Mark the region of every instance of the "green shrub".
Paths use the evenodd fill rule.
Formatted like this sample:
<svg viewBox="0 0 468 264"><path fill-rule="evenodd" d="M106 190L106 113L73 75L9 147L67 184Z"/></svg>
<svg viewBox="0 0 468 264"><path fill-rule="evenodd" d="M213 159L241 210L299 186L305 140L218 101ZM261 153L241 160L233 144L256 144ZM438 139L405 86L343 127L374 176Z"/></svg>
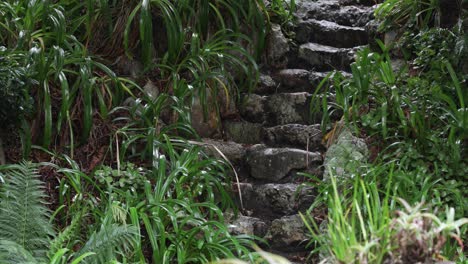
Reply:
<svg viewBox="0 0 468 264"><path fill-rule="evenodd" d="M296 1L294 0L290 1L280 0L276 0L269 2L267 6L266 7L268 11L270 14L269 16L271 21L279 24L283 27L290 27L295 21L294 13L296 10Z"/></svg>
<svg viewBox="0 0 468 264"><path fill-rule="evenodd" d="M21 64L25 62L20 54L15 54L4 47L0 46L0 122L5 130L8 126L16 126L28 115L32 112L33 106L33 100L31 96L29 87L32 82L29 78L31 74L30 69L28 69Z"/></svg>
<svg viewBox="0 0 468 264"><path fill-rule="evenodd" d="M462 87L466 80L460 80L447 58L437 59L438 57L425 58L428 69L415 76L408 73L408 69L404 68L397 72L393 70L390 58L386 53L380 54L365 49L357 53L356 62L351 65L352 76L349 80L338 74L334 75L332 85L334 92L330 93L328 97L335 95L335 103L329 103L324 95L322 103L323 125L325 130L333 110L341 112L345 121L351 123L357 131L363 129L367 135L385 141L379 145L383 150L379 155L378 160L400 160L402 165L409 169L426 168L429 174L434 174L448 182L455 181L464 196L466 192L464 177L468 174L466 163L468 116L466 109L466 102L468 95ZM466 203L457 199L461 207L460 212L467 210ZM438 66L431 66L431 61ZM313 106L320 105L316 102ZM444 53L449 56L448 51Z"/></svg>
<svg viewBox="0 0 468 264"><path fill-rule="evenodd" d="M148 172L146 176L148 180L145 184L144 190L136 199L120 196L126 205L135 207L132 215L134 220L143 223L141 229L148 234L146 238L142 238L140 244L151 252L151 259L153 263L171 263L175 260L179 263L204 263L218 259L238 257L249 258L251 238L247 236L234 236L230 235L224 221L222 210L232 206L232 202L226 188L224 165L218 161L207 157L196 147L192 147L181 141L172 141L168 140L158 148L152 170ZM141 251L138 255L144 255Z"/></svg>
<svg viewBox="0 0 468 264"><path fill-rule="evenodd" d="M205 263L219 259L235 257L245 259L251 259L251 244L255 238L243 235L234 236L229 233L223 215L224 210L234 207L229 189L230 180L226 177L225 164L215 159L209 158L198 147L180 139L172 139L163 134L160 139L154 142L153 157L135 156L145 169L139 169L123 162L119 170L105 167L88 176L79 170L76 163L71 162L71 169L62 168L58 172L66 174L60 181L59 188L63 203L69 208L57 215L61 222L69 222L73 215L80 215L83 208L89 208L91 225L87 226L86 230L97 230L104 216L110 211L117 222L131 221L132 225L138 227L134 254L126 257L127 261L158 263ZM126 181L134 176L138 186ZM139 146L137 134L134 139L129 140ZM120 179L126 179L122 188ZM123 140L122 147L130 143ZM112 174L117 176L106 180ZM141 134L139 140L146 138Z"/></svg>
<svg viewBox="0 0 468 264"><path fill-rule="evenodd" d="M456 67L460 66L466 54L466 44L462 33L440 28L430 28L415 33L410 31L403 33L402 37L398 42L398 46L405 55L406 59L410 62L413 69L420 73L428 73L432 75L432 77L439 77L437 75L446 72L444 68L445 63L449 63ZM439 82L444 81L450 81L450 77L447 75L442 75L441 78L435 79Z"/></svg>
<svg viewBox="0 0 468 264"><path fill-rule="evenodd" d="M144 175L145 175L145 169L141 168L137 168L134 164L128 162L121 164L121 168L115 169L110 168L112 167L104 166L99 170L94 173L97 181L104 189L108 189L111 191L116 191L124 193L128 191L134 195L140 191L142 191L144 186L147 179Z"/></svg>
<svg viewBox="0 0 468 264"><path fill-rule="evenodd" d="M374 11L377 19L381 20L380 30L385 31L392 29L399 29L403 28L407 29L411 28L424 29L430 26L440 25L440 9L441 4L439 0L386 0Z"/></svg>

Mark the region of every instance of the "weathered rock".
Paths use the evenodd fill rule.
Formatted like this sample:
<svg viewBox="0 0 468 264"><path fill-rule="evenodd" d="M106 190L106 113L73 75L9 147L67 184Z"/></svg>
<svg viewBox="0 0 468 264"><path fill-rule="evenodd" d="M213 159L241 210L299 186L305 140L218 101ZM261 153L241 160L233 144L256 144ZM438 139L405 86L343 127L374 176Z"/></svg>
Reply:
<svg viewBox="0 0 468 264"><path fill-rule="evenodd" d="M254 215L260 215L268 217L275 216L282 216L294 213L300 210L306 210L312 204L315 197L312 188L299 185L299 184L288 183L284 184L271 184L253 185L249 197L253 199L246 200L245 206L247 210L251 210Z"/></svg>
<svg viewBox="0 0 468 264"><path fill-rule="evenodd" d="M243 107L241 107L241 115L246 121L257 123L265 123L271 126L289 124L309 124L321 121L321 113L311 113L310 104L312 95L306 92L298 92L296 93L280 93L268 96L261 96L253 94L249 95L246 99ZM319 95L320 96L327 96L329 101L334 100L333 96Z"/></svg>
<svg viewBox="0 0 468 264"><path fill-rule="evenodd" d="M382 33L378 31L378 30L380 23L379 21L375 20L371 20L364 27L368 35L368 40L369 46L371 49L372 50L379 50L380 48L375 40L378 39L382 39L383 35Z"/></svg>
<svg viewBox="0 0 468 264"><path fill-rule="evenodd" d="M390 63L391 63L392 68L394 72L399 72L405 68L406 67L408 67L408 64L406 60L395 58L396 59L392 59Z"/></svg>
<svg viewBox="0 0 468 264"><path fill-rule="evenodd" d="M341 25L350 26L356 26L361 27L365 26L367 22L373 18L374 7L366 6L362 6L344 5L338 1L322 0L317 1L303 0L297 0L297 10L296 14L299 19L306 20L311 19L331 21Z"/></svg>
<svg viewBox="0 0 468 264"><path fill-rule="evenodd" d="M281 248L285 250L289 247L295 247L295 250L300 247L305 247L309 238L308 232L306 227L300 215L293 215L291 216L286 216L279 219L274 220L271 225L270 229L265 237L273 248Z"/></svg>
<svg viewBox="0 0 468 264"><path fill-rule="evenodd" d="M257 123L253 123L242 121L226 121L223 123L224 127L224 131L228 139L239 143L248 144L253 144L261 142L264 134L264 130L262 125Z"/></svg>
<svg viewBox="0 0 468 264"><path fill-rule="evenodd" d="M272 24L270 34L268 37L268 42L267 57L269 65L270 66L279 68L284 67L287 63L287 56L286 56L289 51L289 44L287 39L282 32L281 26L276 24Z"/></svg>
<svg viewBox="0 0 468 264"><path fill-rule="evenodd" d="M253 198L254 193L253 190L253 185L250 183L241 182L239 185L239 188L242 193L242 195L243 199L250 200L254 199ZM237 189L237 185L235 188Z"/></svg>
<svg viewBox="0 0 468 264"><path fill-rule="evenodd" d="M259 81L258 85L254 92L258 94L270 94L275 92L278 86L274 79L271 76L263 74L260 74Z"/></svg>
<svg viewBox="0 0 468 264"><path fill-rule="evenodd" d="M265 111L266 97L255 94L249 94L244 97L244 101L242 106L240 108L240 113L242 117L251 122L261 123L265 122L266 118Z"/></svg>
<svg viewBox="0 0 468 264"><path fill-rule="evenodd" d="M315 92L315 88L316 90L320 84L323 80L330 72L311 72L311 73L309 76L309 82L314 88L313 92ZM325 88L324 86L322 89Z"/></svg>
<svg viewBox="0 0 468 264"><path fill-rule="evenodd" d="M303 69L286 69L278 72L273 75L274 80L280 84L277 90L278 93L288 93L307 92L312 94L316 92L316 90L320 84L331 72L324 72L310 71ZM347 77L351 76L349 73L342 71L338 72ZM328 86L328 82L321 87L322 92ZM331 80L334 77L330 76Z"/></svg>
<svg viewBox="0 0 468 264"><path fill-rule="evenodd" d="M306 92L311 94L315 93L318 88L320 84L329 74L333 74L333 72L324 71L326 72L309 71L302 69L288 69L277 72L274 76L274 79L280 84L279 88L276 90L280 93L289 93ZM325 82L320 88L319 94L323 92L328 86L330 82ZM343 71L338 72L344 76L349 77L352 76L348 73ZM330 75L330 80L333 80L333 75Z"/></svg>
<svg viewBox="0 0 468 264"><path fill-rule="evenodd" d="M154 99L158 97L160 92L159 93L159 89L151 80L147 80L147 81L143 88L144 91L149 98L154 100Z"/></svg>
<svg viewBox="0 0 468 264"><path fill-rule="evenodd" d="M314 108L314 111L311 111L312 94L305 92L299 92L295 93L281 93L266 97L266 105L265 109L266 113L265 121L268 126L272 126L290 124L315 124L320 122L322 118L321 108L322 98L326 97L328 102L334 102L335 98L334 94L327 94L319 93L316 98L315 104L319 104L317 109ZM340 116L338 112L336 112L331 120L336 120L336 113Z"/></svg>
<svg viewBox="0 0 468 264"><path fill-rule="evenodd" d="M309 81L310 76L310 72L306 70L302 69L284 69L279 71L274 75L274 79L281 84L279 92L295 92L312 91L313 89Z"/></svg>
<svg viewBox="0 0 468 264"><path fill-rule="evenodd" d="M326 70L334 69L345 70L349 69L349 65L353 60L354 50L349 48L337 48L329 46L322 45L314 43L307 43L300 46L298 56L312 67L317 69Z"/></svg>
<svg viewBox="0 0 468 264"><path fill-rule="evenodd" d="M298 28L296 32L296 40L300 43L314 42L325 45L330 45L334 47L348 48L368 44L368 35L365 29L361 27L352 27L340 25L333 22L322 20L321 21L310 19L311 20L304 21L298 24Z"/></svg>
<svg viewBox="0 0 468 264"><path fill-rule="evenodd" d="M266 104L267 104L268 120L270 124L276 125L294 123L300 123L304 124L309 122L309 109L308 104L310 100L310 94L303 92L305 93L286 93L276 94L268 97Z"/></svg>
<svg viewBox="0 0 468 264"><path fill-rule="evenodd" d="M372 0L339 0L339 3L343 5L357 5L372 6L378 4L378 1Z"/></svg>
<svg viewBox="0 0 468 264"><path fill-rule="evenodd" d="M235 142L229 141L221 141L210 139L203 139L203 143L206 144L204 148L208 153L217 158L224 159L219 152L220 152L232 163L240 163L243 159L244 155L246 154L246 150L242 145Z"/></svg>
<svg viewBox="0 0 468 264"><path fill-rule="evenodd" d="M113 64L117 74L120 76L127 76L135 80L139 78L143 74L144 70L144 66L143 63L137 60L130 59L128 56L123 55L118 57L117 57Z"/></svg>
<svg viewBox="0 0 468 264"><path fill-rule="evenodd" d="M389 31L384 34L384 42L386 46L389 46L394 44L398 36L398 32L396 31Z"/></svg>
<svg viewBox="0 0 468 264"><path fill-rule="evenodd" d="M275 146L287 146L301 148L301 149L318 150L322 149L323 147L321 143L322 137L322 133L319 125L312 125L288 124L286 125L277 126L265 129L265 140L268 145Z"/></svg>
<svg viewBox="0 0 468 264"><path fill-rule="evenodd" d="M219 128L218 116L215 111L208 111L208 116L204 116L204 109L202 103L198 97L194 97L194 102L191 109L191 122L192 126L197 133L202 137L210 137L214 135L219 132ZM172 123L172 120L170 120L166 123Z"/></svg>
<svg viewBox="0 0 468 264"><path fill-rule="evenodd" d="M343 127L339 133L334 143L328 149L325 156L324 165L325 169L324 180L329 180L332 174L337 177L345 177L350 176L350 172L356 166L354 162L366 162L369 152L366 144L364 140L353 135L350 129Z"/></svg>
<svg viewBox="0 0 468 264"><path fill-rule="evenodd" d="M239 235L243 234L248 235L254 235L259 237L263 237L266 233L268 229L268 227L265 222L258 218L251 217L245 216L239 216L238 218L231 221L228 225L229 232L234 235Z"/></svg>
<svg viewBox="0 0 468 264"><path fill-rule="evenodd" d="M237 103L235 99L230 97L232 96L223 91L218 94L217 102L219 107L220 115L222 119L230 117L235 116L238 114ZM214 108L213 111L216 115L216 111Z"/></svg>
<svg viewBox="0 0 468 264"><path fill-rule="evenodd" d="M285 177L294 169L299 170L314 166L322 161L320 153L316 152L308 152L303 150L288 148L268 148L263 145L256 145L247 150L246 163L250 170L250 175L255 178L274 182L280 180Z"/></svg>

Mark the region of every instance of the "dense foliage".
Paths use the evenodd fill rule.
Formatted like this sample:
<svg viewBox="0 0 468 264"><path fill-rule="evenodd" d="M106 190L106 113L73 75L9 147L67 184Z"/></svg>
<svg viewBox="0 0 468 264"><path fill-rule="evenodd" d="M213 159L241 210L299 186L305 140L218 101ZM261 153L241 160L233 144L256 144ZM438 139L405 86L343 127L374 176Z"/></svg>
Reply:
<svg viewBox="0 0 468 264"><path fill-rule="evenodd" d="M239 91L252 89L258 77L256 61L263 51L270 13L262 1L172 1L168 0L136 1L26 1L1 1L0 9L0 123L18 127L20 132L10 133L8 137L22 136L22 158L53 162L43 167L27 163L7 167L3 178L1 207L2 227L0 254L4 263L26 262L31 263L104 263L121 261L127 263L205 263L216 259L233 257L254 258L250 253L250 237L232 237L225 226L222 211L232 206L224 163L207 157L201 150L181 137L191 138L198 137L191 126L194 101L202 106L204 120L212 117L207 115L215 112L214 121L219 123L219 115L223 110L218 104L221 97L227 105L236 100ZM147 77L159 81L155 83L146 82ZM255 40L246 36L256 31ZM44 178L45 173L53 177Z"/></svg>
<svg viewBox="0 0 468 264"><path fill-rule="evenodd" d="M21 138L21 152L9 156L17 165L0 166L0 263L203 263L235 258L282 263L286 261L261 251L252 254L252 237L231 235L224 222L223 211L234 208L227 162L209 157L202 148L187 139L199 138L193 125L206 122L216 129L231 104L238 102L240 93L253 90L259 77L257 62L262 56L271 20L287 30L294 25L295 0L162 0L86 1L68 0L7 0L0 3L0 137ZM386 46L380 42L381 51L364 50L358 51L350 79L336 72L321 83L316 95L325 87L330 96L318 96L312 108L322 107L324 131L331 128L332 116L341 115L343 123L353 128L355 133L372 139L377 150L371 161L355 165L351 182L319 182L319 195L310 211L328 207L327 218L319 227L311 212L303 216L311 232L313 253L320 252L336 263L381 263L386 260L401 261L431 261L436 257L467 260L460 250L460 237L466 230L465 219L455 220L467 214L468 93L466 88L467 22L459 11L455 21L447 18L446 7L434 0L388 0L378 7L375 14L382 22L380 30L397 30L398 42ZM405 60L403 67L397 68L392 62L395 55ZM325 99L335 97L333 104Z"/></svg>
<svg viewBox="0 0 468 264"><path fill-rule="evenodd" d="M455 11L449 14L444 12L444 3L437 1L388 0L376 8L376 16L381 20L380 29L384 33L393 30L397 37L386 46L379 40L380 50L374 51L367 48L359 51L355 62L351 65L352 75L349 79L338 72L330 74L320 85L315 94L323 92L336 99L331 104L324 95L322 101L312 104L311 111L323 113L322 124L324 129L329 129L333 115L342 114L342 123L352 128L356 134L367 138L372 144L372 158L369 163L354 162L350 167L354 169L349 173L356 177L348 182L338 181L332 176L332 182L324 185L318 202L328 203L328 217L321 228L313 217L303 216L313 236L312 244L318 246L316 251L326 255L330 261L340 263L382 263L386 261L393 263L431 263L440 257L465 263L466 257L460 237L466 233L466 218L455 222L455 218L466 217L468 210L467 198L468 124L468 98L466 60L468 53L468 23L462 11L462 3L453 1ZM322 235L322 229L326 228L327 237ZM446 210L446 214L431 213ZM317 210L319 206L314 205L311 209ZM454 239L447 239L448 233ZM392 213L399 208L396 215ZM343 186L354 186L348 189Z"/></svg>
<svg viewBox="0 0 468 264"><path fill-rule="evenodd" d="M9 52L4 46L0 50L0 87L3 87L0 91L0 105L3 105L0 109L0 123L6 126L12 125L16 125L32 111L32 99L27 88L28 86L28 73L26 67L21 66L20 61L22 57Z"/></svg>

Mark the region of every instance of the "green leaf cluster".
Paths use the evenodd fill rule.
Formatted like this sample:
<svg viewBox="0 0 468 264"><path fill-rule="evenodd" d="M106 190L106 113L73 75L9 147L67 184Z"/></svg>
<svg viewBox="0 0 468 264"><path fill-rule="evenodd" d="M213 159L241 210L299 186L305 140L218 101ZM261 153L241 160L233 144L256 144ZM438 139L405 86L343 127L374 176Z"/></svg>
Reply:
<svg viewBox="0 0 468 264"><path fill-rule="evenodd" d="M135 242L135 228L131 226L126 226L112 223L108 218L103 221L99 231L94 232L77 253L72 250L77 241L77 224L82 221L81 214L67 227L57 235L52 224L50 212L46 205L46 195L44 189L44 183L39 179L38 164L22 163L17 165L9 165L1 168L4 183L0 188L0 222L2 226L0 233L0 262L5 263L49 263L53 264L74 263L106 263L113 259L118 259L119 255L127 253L132 249Z"/></svg>

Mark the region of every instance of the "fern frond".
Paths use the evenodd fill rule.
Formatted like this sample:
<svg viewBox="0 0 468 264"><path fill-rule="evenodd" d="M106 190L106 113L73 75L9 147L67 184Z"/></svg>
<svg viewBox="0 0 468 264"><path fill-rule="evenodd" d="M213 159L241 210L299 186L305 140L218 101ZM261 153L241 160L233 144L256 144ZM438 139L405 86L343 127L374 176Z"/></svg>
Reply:
<svg viewBox="0 0 468 264"><path fill-rule="evenodd" d="M17 165L11 165L6 168L5 184L0 189L0 240L10 241L16 243L27 251L38 260L44 259L49 243L49 237L53 235L53 228L49 221L50 217L50 213L45 204L45 194L43 190L44 183L39 179L37 166L31 163L22 163Z"/></svg>
<svg viewBox="0 0 468 264"><path fill-rule="evenodd" d="M99 231L93 233L87 242L80 251L80 252L75 255L79 256L88 252L92 252L97 253L87 258L82 262L87 263L107 263L112 260L118 259L118 254L127 253L134 247L136 240L137 229L133 226L113 224L106 224L101 226Z"/></svg>
<svg viewBox="0 0 468 264"><path fill-rule="evenodd" d="M12 241L4 240L0 240L0 263L7 264L36 264L38 263L34 257L22 246Z"/></svg>
<svg viewBox="0 0 468 264"><path fill-rule="evenodd" d="M53 239L50 243L49 250L47 254L50 259L59 251L64 248L70 248L69 243L79 236L79 229L83 215L84 215L87 208L85 208L75 215L73 217L70 224Z"/></svg>

